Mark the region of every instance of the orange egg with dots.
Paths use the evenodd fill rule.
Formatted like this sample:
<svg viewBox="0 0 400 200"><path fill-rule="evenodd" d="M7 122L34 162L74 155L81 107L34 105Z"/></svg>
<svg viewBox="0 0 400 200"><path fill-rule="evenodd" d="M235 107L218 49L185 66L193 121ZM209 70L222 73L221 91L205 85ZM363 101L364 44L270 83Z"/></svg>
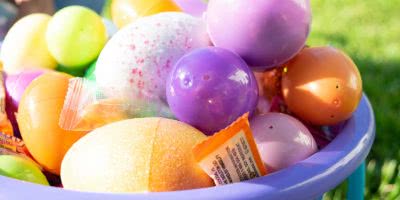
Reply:
<svg viewBox="0 0 400 200"><path fill-rule="evenodd" d="M284 70L282 80L282 91L285 102L290 110L301 119L316 125L333 125L348 119L356 109L362 97L362 83L361 76L357 67L354 63L351 58L341 51L332 47L313 47L303 49L300 53L287 64Z"/></svg>
<svg viewBox="0 0 400 200"><path fill-rule="evenodd" d="M61 176L64 188L73 190L97 192L153 192L172 191L207 187L214 186L213 181L198 165L192 153L192 148L207 138L203 133L185 123L164 118L135 118L109 124L96 129L85 136L73 145L66 155L62 163Z"/></svg>
<svg viewBox="0 0 400 200"><path fill-rule="evenodd" d="M55 72L49 72L40 76L30 83L23 95L18 108L17 120L22 137L28 149L37 162L46 170L55 174L59 174L62 160L65 154L71 146L74 143L80 138L85 135L85 132L81 132L65 131L59 127L59 117L64 103L64 99L67 92L69 80L72 76L63 73Z"/></svg>
<svg viewBox="0 0 400 200"><path fill-rule="evenodd" d="M139 0L113 0L111 4L111 17L113 22L120 28L121 28L130 23L134 22L138 18L155 14L162 12L177 12L182 10L175 4L173 0L145 0L147 1Z"/></svg>

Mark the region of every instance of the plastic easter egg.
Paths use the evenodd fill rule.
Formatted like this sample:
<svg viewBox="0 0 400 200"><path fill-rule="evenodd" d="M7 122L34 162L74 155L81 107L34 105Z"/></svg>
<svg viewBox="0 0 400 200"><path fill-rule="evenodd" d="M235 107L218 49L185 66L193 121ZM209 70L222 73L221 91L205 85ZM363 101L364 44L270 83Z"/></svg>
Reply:
<svg viewBox="0 0 400 200"><path fill-rule="evenodd" d="M29 68L43 68L54 69L57 65L56 61L51 55L48 49L45 39L45 35L51 16L44 14L31 14L21 19L16 23L12 27L7 34L2 45L2 50L0 54L0 57L3 62L4 70L8 73L17 73Z"/></svg>
<svg viewBox="0 0 400 200"><path fill-rule="evenodd" d="M16 121L14 113L15 114L18 110L18 106L23 93L30 83L37 77L44 73L44 71L42 70L37 70L33 71L24 71L20 73L16 74L14 74L6 75L4 84L6 89L6 109L7 115L13 125L14 133L19 133L18 129L18 125Z"/></svg>
<svg viewBox="0 0 400 200"><path fill-rule="evenodd" d="M46 178L36 164L26 158L20 157L21 156L9 155L0 155L0 175L1 175L21 180L44 185L49 185L49 184Z"/></svg>
<svg viewBox="0 0 400 200"><path fill-rule="evenodd" d="M163 12L174 11L180 11L180 8L171 0L145 0L147 1L139 0L113 0L111 4L111 16L114 23L120 28L121 28L134 21L141 17L152 15Z"/></svg>
<svg viewBox="0 0 400 200"><path fill-rule="evenodd" d="M194 16L200 17L203 15L207 8L207 1L205 0L174 0L175 3L186 13L190 14Z"/></svg>
<svg viewBox="0 0 400 200"><path fill-rule="evenodd" d="M354 62L343 52L332 47L316 47L314 48L307 48L301 51L301 53L288 63L286 70L283 74L282 83L282 90L285 101L290 111L294 113L300 118L315 125L333 125L350 118L352 114L356 109L360 101L362 94L362 82L360 74Z"/></svg>
<svg viewBox="0 0 400 200"><path fill-rule="evenodd" d="M207 134L212 134L224 128L246 112L253 112L257 103L258 95L258 91L257 82L252 72L245 62L237 55L225 49L214 47L209 47L196 50L182 57L175 66L167 83L166 91L167 95L168 103L175 116L181 121L188 123Z"/></svg>
<svg viewBox="0 0 400 200"><path fill-rule="evenodd" d="M269 68L277 66L284 63L294 56L303 48L309 33L311 16L309 0L289 0L281 1L255 0L250 2L247 0L210 0L208 5L207 16L207 24L211 40L215 46L226 48L233 51L238 54L251 66L263 68Z"/></svg>
<svg viewBox="0 0 400 200"><path fill-rule="evenodd" d="M78 68L73 68L61 65L60 66L59 64L55 70L59 72L63 72L69 74L73 76L79 77L83 77L85 73L87 66L85 66Z"/></svg>
<svg viewBox="0 0 400 200"><path fill-rule="evenodd" d="M46 34L46 40L50 52L61 65L73 68L81 67L87 65L95 59L96 59L107 40L107 34L105 26L100 16L99 16L93 11L87 8L80 6L69 6L58 11L49 22L48 28Z"/></svg>
<svg viewBox="0 0 400 200"><path fill-rule="evenodd" d="M288 115L280 113L269 113L267 114L258 116L252 119L250 123L253 134L255 140L262 159L267 169L267 171L272 172L288 167L308 157L317 151L317 146L315 141L308 129L298 120Z"/></svg>
<svg viewBox="0 0 400 200"><path fill-rule="evenodd" d="M71 145L85 134L81 132L66 131L60 128L58 124L61 111L67 91L69 80L72 76L63 73L53 72L48 72L38 77L29 84L23 95L18 109L17 120L20 130L21 135L28 149L37 162L43 166L48 171L55 174L59 174L60 170L61 162L65 154Z"/></svg>
<svg viewBox="0 0 400 200"><path fill-rule="evenodd" d="M205 47L209 45L209 39L205 29L205 26L201 20L184 13L176 12L169 12L141 18L120 31L111 38L101 53L97 61L95 74L97 83L99 87L106 96L115 98L128 99L130 104L133 106L132 111L134 116L166 116L170 115L166 101L165 86L166 80L168 75L179 58L196 48Z"/></svg>
<svg viewBox="0 0 400 200"><path fill-rule="evenodd" d="M206 139L205 135L193 127L178 121L161 118L136 118L113 123L94 130L74 144L66 155L62 163L61 176L64 188L74 190L100 192L157 192L191 189L214 186L212 180L199 166L192 155L192 148L198 143Z"/></svg>
<svg viewBox="0 0 400 200"><path fill-rule="evenodd" d="M97 61L96 61L92 63L86 71L84 77L89 80L94 80L92 81L96 80L95 72Z"/></svg>

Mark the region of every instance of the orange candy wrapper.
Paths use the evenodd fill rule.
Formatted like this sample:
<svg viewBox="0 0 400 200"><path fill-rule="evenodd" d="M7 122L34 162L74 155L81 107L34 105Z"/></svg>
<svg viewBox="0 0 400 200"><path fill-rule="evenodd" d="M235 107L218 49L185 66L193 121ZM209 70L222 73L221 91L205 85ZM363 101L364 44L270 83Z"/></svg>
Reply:
<svg viewBox="0 0 400 200"><path fill-rule="evenodd" d="M19 154L23 154L29 157L31 156L27 148L22 140L16 137L0 132L0 148L6 149L16 153Z"/></svg>
<svg viewBox="0 0 400 200"><path fill-rule="evenodd" d="M128 118L127 109L127 105L124 104L122 100L113 98L106 98L102 96L100 92L98 92L94 82L81 78L74 78L69 81L69 86L62 111L60 115L59 123L60 127L66 130L79 131L90 131L94 129L110 123L123 120Z"/></svg>
<svg viewBox="0 0 400 200"><path fill-rule="evenodd" d="M215 134L193 148L193 154L195 159L203 170L213 179L216 185L223 185L243 181L262 176L268 174L259 154L258 150L249 125L248 117L249 113L246 113L229 126Z"/></svg>

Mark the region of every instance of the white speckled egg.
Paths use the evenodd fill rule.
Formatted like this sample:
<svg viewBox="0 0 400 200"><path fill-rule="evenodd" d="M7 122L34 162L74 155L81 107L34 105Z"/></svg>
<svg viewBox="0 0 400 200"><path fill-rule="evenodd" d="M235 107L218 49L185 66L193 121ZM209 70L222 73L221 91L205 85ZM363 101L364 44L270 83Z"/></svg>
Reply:
<svg viewBox="0 0 400 200"><path fill-rule="evenodd" d="M183 13L173 12L167 12L142 18L127 26L115 34L107 44L101 53L98 59L95 72L98 85L104 94L109 97L127 99L131 105L131 111L134 116L169 116L169 110L166 101L165 85L167 76L177 61L185 54L197 48L209 46L210 42L206 30L205 25L201 19Z"/></svg>

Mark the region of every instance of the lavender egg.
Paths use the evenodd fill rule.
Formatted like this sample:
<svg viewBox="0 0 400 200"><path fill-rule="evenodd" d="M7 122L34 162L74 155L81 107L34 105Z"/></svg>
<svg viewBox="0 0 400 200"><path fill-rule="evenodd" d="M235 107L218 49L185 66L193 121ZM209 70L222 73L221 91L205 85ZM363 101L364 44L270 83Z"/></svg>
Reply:
<svg viewBox="0 0 400 200"><path fill-rule="evenodd" d="M309 33L311 18L311 12L309 0L254 0L250 1L246 0L210 0L207 11L207 25L210 37L215 46L219 47L226 48L238 54L252 67L265 69L280 65L284 63L297 54L304 46Z"/></svg>

